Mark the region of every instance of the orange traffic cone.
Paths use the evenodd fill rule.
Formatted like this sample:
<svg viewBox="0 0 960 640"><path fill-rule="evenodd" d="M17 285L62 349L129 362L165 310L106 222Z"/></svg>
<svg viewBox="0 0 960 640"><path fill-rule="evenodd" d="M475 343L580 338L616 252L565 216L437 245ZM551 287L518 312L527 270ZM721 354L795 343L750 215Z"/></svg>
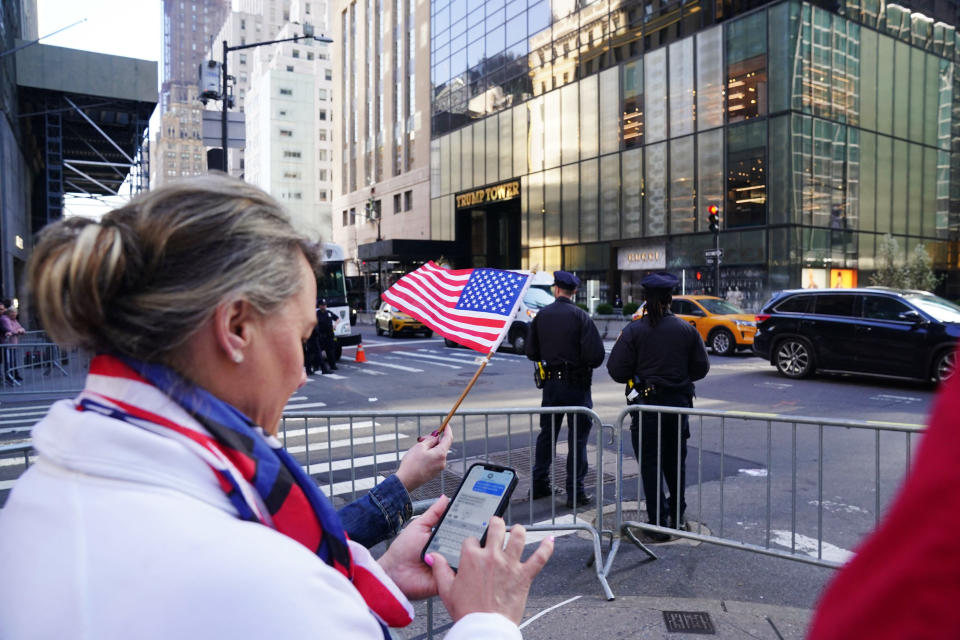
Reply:
<svg viewBox="0 0 960 640"><path fill-rule="evenodd" d="M362 343L357 345L356 355L354 360L359 363L366 362L366 359L363 345Z"/></svg>

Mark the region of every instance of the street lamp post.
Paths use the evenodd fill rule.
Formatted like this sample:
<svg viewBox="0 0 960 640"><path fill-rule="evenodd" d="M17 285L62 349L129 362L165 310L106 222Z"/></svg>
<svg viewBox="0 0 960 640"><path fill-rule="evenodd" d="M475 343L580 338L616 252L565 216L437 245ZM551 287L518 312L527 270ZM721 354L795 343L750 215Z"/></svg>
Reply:
<svg viewBox="0 0 960 640"><path fill-rule="evenodd" d="M224 172L228 172L227 135L227 115L229 102L228 89L228 53L260 46L311 39L323 43L333 43L332 39L325 36L314 36L312 25L304 24L304 34L287 38L246 44L230 47L225 39L222 43L223 52L222 71L222 92L221 137Z"/></svg>
<svg viewBox="0 0 960 640"><path fill-rule="evenodd" d="M377 233L376 242L379 243L382 239L381 232L382 212L377 211L376 204L372 193L368 200L366 208L368 221L376 221L377 227ZM381 257L379 253L380 249L378 246L378 255L377 259L378 267L378 297L382 296L383 290L382 275L382 268Z"/></svg>

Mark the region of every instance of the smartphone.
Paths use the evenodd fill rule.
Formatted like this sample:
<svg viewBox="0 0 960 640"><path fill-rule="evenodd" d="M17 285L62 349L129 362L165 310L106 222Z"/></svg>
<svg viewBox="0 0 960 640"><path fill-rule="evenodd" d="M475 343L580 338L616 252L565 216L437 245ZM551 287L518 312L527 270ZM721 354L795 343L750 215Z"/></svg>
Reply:
<svg viewBox="0 0 960 640"><path fill-rule="evenodd" d="M493 516L501 516L508 506L510 497L517 484L517 477L514 469L488 463L474 463L468 471L421 554L421 559L428 553L438 553L443 555L454 570L458 568L461 546L467 537L477 537L484 546L489 519Z"/></svg>

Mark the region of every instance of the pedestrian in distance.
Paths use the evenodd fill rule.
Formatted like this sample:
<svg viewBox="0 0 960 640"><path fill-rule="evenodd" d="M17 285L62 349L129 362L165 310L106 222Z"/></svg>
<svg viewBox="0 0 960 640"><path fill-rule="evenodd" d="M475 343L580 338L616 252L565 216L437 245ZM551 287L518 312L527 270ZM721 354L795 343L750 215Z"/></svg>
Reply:
<svg viewBox="0 0 960 640"><path fill-rule="evenodd" d="M11 299L3 299L0 304L0 331L3 337L2 344L15 345L19 343L19 337L25 334L25 329L18 321L18 310ZM4 381L14 385L20 385L23 381L19 368L17 353L14 347L5 347L3 356L4 366Z"/></svg>
<svg viewBox="0 0 960 640"><path fill-rule="evenodd" d="M580 282L576 276L566 271L554 271L555 301L539 311L532 321L525 350L528 358L536 362L542 386L542 407L577 406L592 408L591 384L593 370L601 365L605 354L601 337L594 323L587 313L574 304L573 299ZM590 504L594 497L585 491L584 480L588 468L586 447L591 427L591 420L583 414L567 414L568 448L566 466L566 503L568 507ZM536 443L531 492L534 500L554 494L554 486L549 475L555 452L555 444L563 419L563 414L540 414L540 431Z"/></svg>
<svg viewBox="0 0 960 640"><path fill-rule="evenodd" d="M339 321L338 315L327 309L327 302L325 298L319 298L316 310L317 325L315 330L317 351L319 352L319 364L323 374L328 374L337 369L336 362L336 352L335 329Z"/></svg>
<svg viewBox="0 0 960 640"><path fill-rule="evenodd" d="M141 195L97 221L71 217L44 228L28 264L28 286L40 323L57 343L94 353L85 389L73 400L58 401L31 432L38 459L18 479L0 513L0 548L4 577L0 584L0 638L168 639L173 638L340 638L382 640L390 627L409 623L414 612L410 600L440 595L454 621L446 638L517 638L530 584L553 550L549 538L523 563L524 529L514 525L505 546L505 521L492 517L485 548L475 539L466 541L456 575L440 555L419 556L449 501L441 497L425 514L407 524L378 559L353 538L395 532L411 514L408 493L443 470L452 435L427 438L406 452L396 473L372 490L389 487L374 500L363 498L338 511L277 437L288 398L306 382L301 343L314 329L319 248L296 233L279 204L260 189L220 173L171 182ZM393 499L401 494L406 513L398 514Z"/></svg>
<svg viewBox="0 0 960 640"><path fill-rule="evenodd" d="M626 326L614 345L607 363L607 370L615 381L627 384L627 404L691 407L695 389L694 382L705 377L709 370L709 362L702 338L694 327L671 313L672 292L679 282L677 277L667 272L647 274L641 281L645 303L644 315ZM690 436L688 416L644 411L639 421L637 411L631 414L631 444L639 463L649 523L676 529L685 529L685 464L687 449L686 441ZM649 537L660 542L668 541L670 536L657 532L645 532ZM664 495L663 486L664 479L670 495ZM642 447L639 441L642 423Z"/></svg>

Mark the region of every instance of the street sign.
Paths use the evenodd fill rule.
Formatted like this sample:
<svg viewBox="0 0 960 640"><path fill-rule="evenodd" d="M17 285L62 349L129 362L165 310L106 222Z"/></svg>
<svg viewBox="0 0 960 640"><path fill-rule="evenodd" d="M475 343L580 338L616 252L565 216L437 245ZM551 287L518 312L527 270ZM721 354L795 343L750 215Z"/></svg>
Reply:
<svg viewBox="0 0 960 640"><path fill-rule="evenodd" d="M722 256L723 254L723 250L721 249L714 249L710 250L706 250L705 252L705 256L711 257L712 256Z"/></svg>
<svg viewBox="0 0 960 640"><path fill-rule="evenodd" d="M706 255L706 264L711 265L715 263L722 263L722 258L718 258L717 256L710 255Z"/></svg>

